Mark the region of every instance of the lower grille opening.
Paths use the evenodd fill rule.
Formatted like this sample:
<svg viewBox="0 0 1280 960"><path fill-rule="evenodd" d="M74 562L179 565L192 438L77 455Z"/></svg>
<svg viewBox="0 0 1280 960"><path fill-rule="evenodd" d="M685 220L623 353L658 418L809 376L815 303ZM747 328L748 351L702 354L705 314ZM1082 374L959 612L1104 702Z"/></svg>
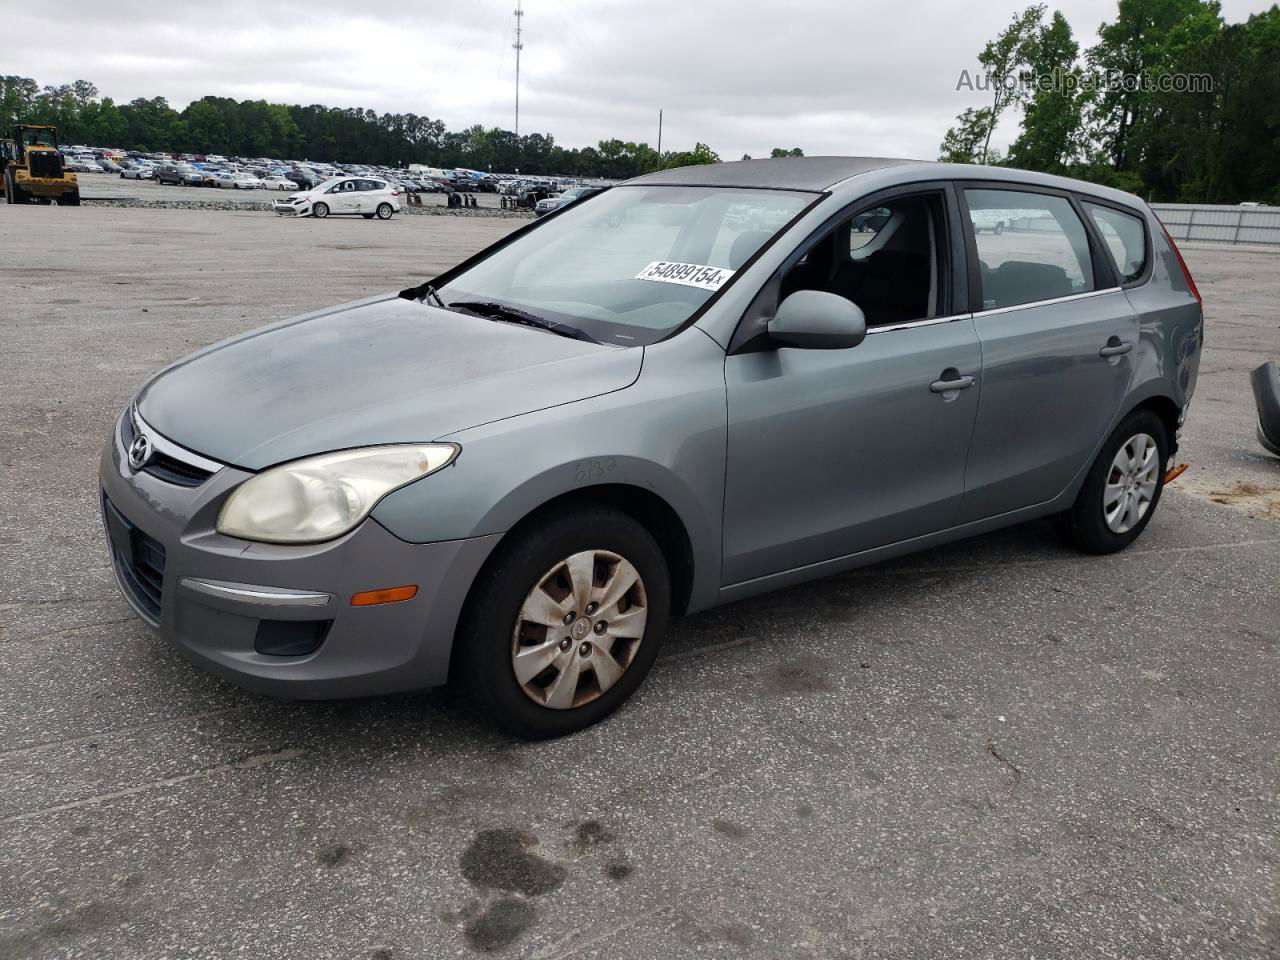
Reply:
<svg viewBox="0 0 1280 960"><path fill-rule="evenodd" d="M159 622L161 612L163 580L166 558L164 546L128 521L104 494L103 501L113 562L125 591L138 609L153 622Z"/></svg>
<svg viewBox="0 0 1280 960"><path fill-rule="evenodd" d="M314 653L322 645L332 624L332 620L264 620L259 623L256 635L254 648L257 653L271 656L298 657Z"/></svg>

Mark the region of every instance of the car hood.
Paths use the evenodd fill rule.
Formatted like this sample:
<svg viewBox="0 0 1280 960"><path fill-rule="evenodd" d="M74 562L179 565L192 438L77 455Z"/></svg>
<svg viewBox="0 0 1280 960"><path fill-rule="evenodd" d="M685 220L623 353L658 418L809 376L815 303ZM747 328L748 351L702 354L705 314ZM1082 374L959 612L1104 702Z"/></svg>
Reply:
<svg viewBox="0 0 1280 960"><path fill-rule="evenodd" d="M447 311L390 294L289 320L214 345L166 368L146 385L136 401L141 417L162 435L203 456L251 470L330 450L388 443L433 441L466 428L626 388L638 378L644 349L623 348L569 339L545 331Z"/></svg>

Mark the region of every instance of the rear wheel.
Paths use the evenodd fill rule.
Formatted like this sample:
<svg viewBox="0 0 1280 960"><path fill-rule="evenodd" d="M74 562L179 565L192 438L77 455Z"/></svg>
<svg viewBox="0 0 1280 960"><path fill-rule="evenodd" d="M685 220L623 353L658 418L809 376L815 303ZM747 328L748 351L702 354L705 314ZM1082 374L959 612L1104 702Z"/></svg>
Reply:
<svg viewBox="0 0 1280 960"><path fill-rule="evenodd" d="M312 215L317 218L323 219L329 216L330 210L327 204L320 202L313 205L312 210Z"/></svg>
<svg viewBox="0 0 1280 960"><path fill-rule="evenodd" d="M378 205L376 209L376 214L379 219L387 220L391 218L394 212L392 205L384 202Z"/></svg>
<svg viewBox="0 0 1280 960"><path fill-rule="evenodd" d="M461 676L475 701L499 726L520 737L540 740L577 731L608 716L638 688L658 655L670 607L670 581L665 558L651 535L630 516L604 505L549 515L516 533L480 574L468 600L455 645Z"/></svg>
<svg viewBox="0 0 1280 960"><path fill-rule="evenodd" d="M1126 417L1104 444L1090 470L1073 507L1060 517L1061 528L1069 541L1086 552L1104 554L1121 550L1137 539L1153 516L1160 499L1167 462L1168 441L1163 421L1151 410L1138 410Z"/></svg>
<svg viewBox="0 0 1280 960"><path fill-rule="evenodd" d="M58 205L63 206L80 206L80 195L78 189L64 194L59 197L57 201Z"/></svg>

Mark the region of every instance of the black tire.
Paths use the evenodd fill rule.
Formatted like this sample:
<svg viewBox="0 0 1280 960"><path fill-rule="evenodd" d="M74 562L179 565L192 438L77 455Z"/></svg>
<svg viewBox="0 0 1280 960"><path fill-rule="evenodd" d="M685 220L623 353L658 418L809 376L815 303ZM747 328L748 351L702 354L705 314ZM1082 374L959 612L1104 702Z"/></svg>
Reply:
<svg viewBox="0 0 1280 960"><path fill-rule="evenodd" d="M57 202L59 206L80 206L80 195L78 190L76 190L62 195L58 198Z"/></svg>
<svg viewBox="0 0 1280 960"><path fill-rule="evenodd" d="M385 202L378 205L376 209L376 215L379 219L388 220L394 215L394 209L391 204Z"/></svg>
<svg viewBox="0 0 1280 960"><path fill-rule="evenodd" d="M324 219L330 215L330 210L327 204L323 202L319 202L312 205L312 216L319 219Z"/></svg>
<svg viewBox="0 0 1280 960"><path fill-rule="evenodd" d="M1004 232L1005 226L1003 222L998 222L993 229L993 233L998 236Z"/></svg>
<svg viewBox="0 0 1280 960"><path fill-rule="evenodd" d="M1059 529L1069 543L1086 552L1097 554L1107 554L1122 550L1139 537L1156 512L1162 492L1167 463L1169 442L1163 420L1150 409L1138 409L1125 418L1102 446L1072 507L1058 518ZM1138 521L1123 532L1117 532L1108 525L1104 510L1104 491L1111 476L1114 462L1120 449L1141 433L1155 440L1157 458L1155 486L1149 505Z"/></svg>
<svg viewBox="0 0 1280 960"><path fill-rule="evenodd" d="M599 722L619 707L639 687L655 661L663 639L670 610L670 580L665 558L658 544L643 526L624 513L606 505L591 505L540 517L512 535L479 574L466 603L454 644L459 676L480 708L498 725L513 735L528 739L545 739L565 735ZM631 659L615 683L602 692L592 693L593 673L584 671L574 688L593 698L576 706L556 709L535 701L518 682L513 665L514 632L526 597L563 559L591 550L612 552L632 565L640 576L647 619ZM575 634L576 639L564 638L575 645L584 638ZM578 652L577 646L570 646L571 656Z"/></svg>

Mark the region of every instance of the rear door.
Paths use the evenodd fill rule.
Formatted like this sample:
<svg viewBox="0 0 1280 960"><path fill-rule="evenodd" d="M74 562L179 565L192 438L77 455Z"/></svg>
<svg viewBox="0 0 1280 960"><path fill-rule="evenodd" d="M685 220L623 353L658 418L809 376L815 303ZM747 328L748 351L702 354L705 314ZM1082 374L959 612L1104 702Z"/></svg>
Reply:
<svg viewBox="0 0 1280 960"><path fill-rule="evenodd" d="M969 254L974 327L982 347L982 394L967 464L961 521L972 521L1047 501L1058 495L1090 463L1127 394L1132 372L1132 353L1139 335L1137 320L1108 259L1075 198L1064 192L972 182L961 190Z"/></svg>

